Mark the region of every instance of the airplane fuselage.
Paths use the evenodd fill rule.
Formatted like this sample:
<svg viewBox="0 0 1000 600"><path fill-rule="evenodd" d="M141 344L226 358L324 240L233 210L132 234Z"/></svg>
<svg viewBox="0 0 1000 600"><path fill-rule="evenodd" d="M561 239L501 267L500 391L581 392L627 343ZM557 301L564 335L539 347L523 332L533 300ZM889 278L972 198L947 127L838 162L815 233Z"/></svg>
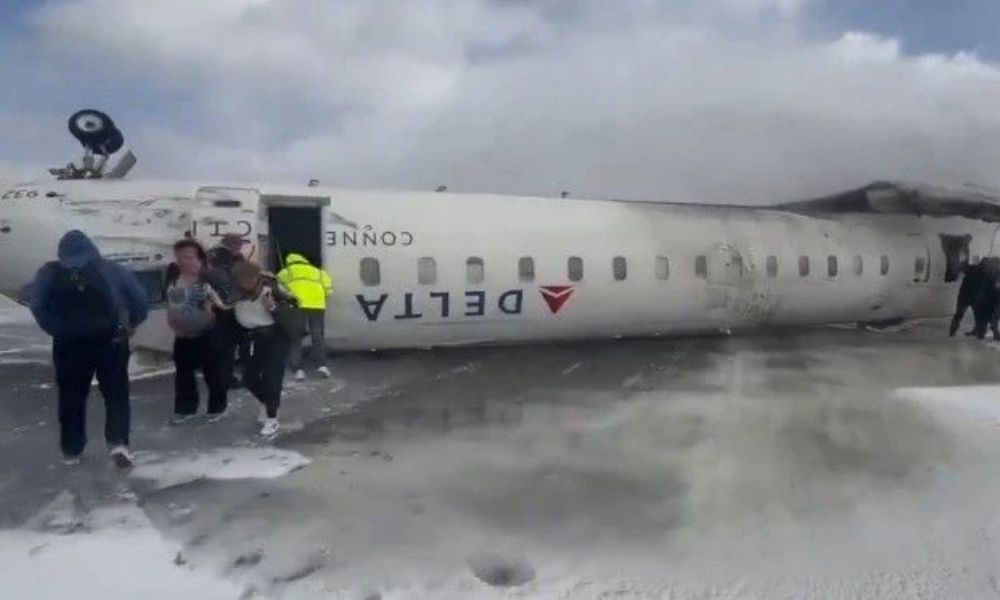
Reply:
<svg viewBox="0 0 1000 600"><path fill-rule="evenodd" d="M43 262L54 258L57 241L65 231L78 227L92 237L106 257L135 269L154 296L173 242L189 234L212 246L225 232L241 233L257 248L252 258L276 268L274 256L296 250L313 255L336 280L327 315L327 340L335 350L513 343L634 336L676 335L837 322L874 322L948 315L953 309L958 280L946 281L946 258L939 235L971 235L969 255L990 255L996 226L972 219L878 214L807 215L774 208L634 202L424 192L360 191L308 186L203 186L180 182L106 181L50 181L0 189L0 292L16 297ZM155 346L164 335L158 332L140 337Z"/></svg>

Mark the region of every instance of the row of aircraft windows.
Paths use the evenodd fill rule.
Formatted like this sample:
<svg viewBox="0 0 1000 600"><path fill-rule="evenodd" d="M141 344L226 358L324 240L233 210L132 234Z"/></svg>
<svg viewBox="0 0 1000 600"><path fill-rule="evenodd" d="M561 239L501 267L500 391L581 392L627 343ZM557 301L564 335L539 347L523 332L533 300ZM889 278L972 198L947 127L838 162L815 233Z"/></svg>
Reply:
<svg viewBox="0 0 1000 600"><path fill-rule="evenodd" d="M380 265L378 259L366 256L360 262L360 278L367 287L381 284ZM422 285L435 285L437 281L437 261L431 257L421 257L417 263L417 282ZM485 261L479 257L469 257L466 262L466 279L468 284L482 284L485 280ZM567 262L567 276L570 281L578 282L584 279L584 263L581 257L568 257ZM523 257L518 260L518 277L521 282L532 282L535 278L534 258ZM612 274L615 281L625 281L628 275L627 258L620 256L612 258ZM659 280L667 280L670 276L670 261L668 257L657 256L655 262L655 277ZM694 264L694 275L701 279L707 279L709 270L707 256L697 255ZM780 270L778 256L771 255L766 258L765 265L766 277L775 278ZM826 276L833 278L839 275L839 262L837 256L829 255L826 262ZM811 270L811 262L809 256L799 256L798 261L798 272L800 277L809 277ZM864 273L864 259L856 254L851 260L851 272L860 278ZM916 257L914 267L914 278L922 278L926 269L926 258ZM743 274L743 264L741 256L735 255L730 258L730 267L734 273ZM879 274L885 276L889 273L890 261L888 256L882 255L880 259Z"/></svg>

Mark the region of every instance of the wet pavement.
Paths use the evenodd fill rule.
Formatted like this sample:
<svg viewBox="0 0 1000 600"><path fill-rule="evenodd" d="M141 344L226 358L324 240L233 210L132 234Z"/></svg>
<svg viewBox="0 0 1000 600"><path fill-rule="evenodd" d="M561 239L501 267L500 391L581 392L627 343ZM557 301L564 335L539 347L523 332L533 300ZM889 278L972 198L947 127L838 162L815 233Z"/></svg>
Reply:
<svg viewBox="0 0 1000 600"><path fill-rule="evenodd" d="M74 470L60 464L55 438L54 399L44 341L30 324L0 323L0 376L5 384L0 409L0 527L30 528L40 509L69 490L78 513L112 503L135 503L177 551L176 564L235 583L244 597L323 598L542 598L993 597L1000 594L1000 479L995 475L1000 445L999 417L909 397L904 389L1000 384L1000 353L990 344L944 337L944 324L931 322L891 332L819 327L760 336L622 341L567 345L345 355L333 359L337 379L290 384L283 404L283 433L271 443L255 436L256 405L244 392L234 394L232 417L218 423L169 427L172 393L170 376L134 382L134 443L141 465L130 477L114 473L104 456L99 395L95 389L87 462ZM993 387L978 388L988 406ZM249 468L239 453L255 453Z"/></svg>

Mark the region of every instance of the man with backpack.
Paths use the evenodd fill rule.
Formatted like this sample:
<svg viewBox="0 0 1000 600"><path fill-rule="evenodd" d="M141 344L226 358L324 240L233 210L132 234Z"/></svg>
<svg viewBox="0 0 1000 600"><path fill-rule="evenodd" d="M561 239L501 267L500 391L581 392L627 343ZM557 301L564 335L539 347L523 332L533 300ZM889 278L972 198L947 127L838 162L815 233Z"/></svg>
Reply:
<svg viewBox="0 0 1000 600"><path fill-rule="evenodd" d="M47 263L37 272L31 293L30 308L40 327L53 338L53 356L58 392L58 410L60 426L60 444L66 464L77 464L86 444L86 402L95 373L106 406L105 437L113 462L120 468L130 468L135 460L129 449L130 411L128 364L130 354L129 339L134 331L147 317L147 295L135 276L122 266L103 259L93 242L82 232L74 230L64 234L58 245L58 260Z"/></svg>

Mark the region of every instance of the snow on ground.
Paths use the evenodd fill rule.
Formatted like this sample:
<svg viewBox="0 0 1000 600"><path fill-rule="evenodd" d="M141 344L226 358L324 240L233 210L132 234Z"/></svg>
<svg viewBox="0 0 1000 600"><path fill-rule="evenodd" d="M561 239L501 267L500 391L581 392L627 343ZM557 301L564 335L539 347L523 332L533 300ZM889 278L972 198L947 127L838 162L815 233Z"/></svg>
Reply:
<svg viewBox="0 0 1000 600"><path fill-rule="evenodd" d="M33 319L28 309L3 296L0 296L0 325L7 325L26 324L33 323Z"/></svg>
<svg viewBox="0 0 1000 600"><path fill-rule="evenodd" d="M86 515L80 515L74 506L72 494L64 493L38 515L34 530L10 530L0 532L0 594L5 598L33 598L39 600L76 600L82 598L99 598L103 600L171 600L182 598L205 600L238 598L241 590L233 584L192 568L186 564L177 546L165 540L139 508L132 504L120 504L101 507Z"/></svg>
<svg viewBox="0 0 1000 600"><path fill-rule="evenodd" d="M202 479L224 480L247 479L271 479L280 477L309 464L310 460L296 452L268 447L247 447L243 448L221 448L210 452L161 455L153 453L139 453L137 466L131 474L142 479L153 480L158 488L170 487Z"/></svg>
<svg viewBox="0 0 1000 600"><path fill-rule="evenodd" d="M930 387L901 388L895 392L898 397L907 398L918 402L932 410L955 414L953 409L959 409L969 416L980 419L986 419L1000 426L1000 385L975 385L971 386Z"/></svg>

